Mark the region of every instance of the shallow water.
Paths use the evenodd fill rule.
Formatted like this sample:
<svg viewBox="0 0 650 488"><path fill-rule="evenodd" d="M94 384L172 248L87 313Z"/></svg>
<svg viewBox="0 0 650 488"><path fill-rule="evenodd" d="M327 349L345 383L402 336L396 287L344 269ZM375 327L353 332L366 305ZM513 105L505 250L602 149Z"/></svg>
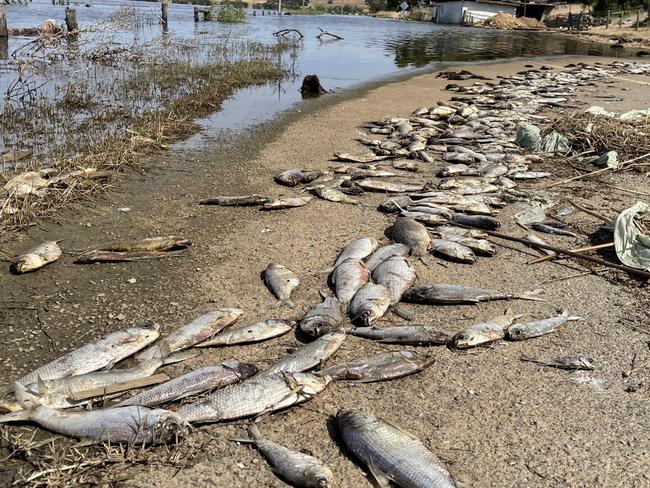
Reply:
<svg viewBox="0 0 650 488"><path fill-rule="evenodd" d="M321 15L262 16L260 10L248 12L248 22L240 24L223 24L216 22L193 22L192 6L171 4L169 8L169 28L167 34L179 39L192 39L207 44L218 42L224 38L234 40L255 40L267 43L276 42L273 32L286 28L298 28L305 36L297 49L284 55L284 60L293 74L281 83L242 90L225 103L221 112L201 122L210 129L237 129L264 121L293 106L300 100L299 89L303 75L317 73L324 88L338 91L399 74L431 69L442 63L547 55L617 55L610 48L547 33L516 31L497 31L427 23L398 21L355 16ZM124 43L143 42L162 36L162 27L157 23L161 4L115 0L93 1L91 7L76 5L78 20L81 26L103 21L120 7L128 6L137 8L138 30L120 33L117 39ZM9 27L38 26L48 17L63 23L65 7L52 5L44 0L36 0L27 6L11 5L6 7ZM319 27L344 37L340 41L318 41ZM12 73L0 64L0 90L5 90ZM10 38L8 53L30 40L26 38Z"/></svg>

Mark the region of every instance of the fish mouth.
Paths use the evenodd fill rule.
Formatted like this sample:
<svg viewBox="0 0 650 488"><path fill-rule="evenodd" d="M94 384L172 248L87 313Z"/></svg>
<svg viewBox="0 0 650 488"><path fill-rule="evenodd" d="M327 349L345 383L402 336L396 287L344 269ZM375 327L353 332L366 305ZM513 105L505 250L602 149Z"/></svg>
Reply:
<svg viewBox="0 0 650 488"><path fill-rule="evenodd" d="M467 334L462 332L453 336L449 343L449 349L467 349L470 345L470 336Z"/></svg>

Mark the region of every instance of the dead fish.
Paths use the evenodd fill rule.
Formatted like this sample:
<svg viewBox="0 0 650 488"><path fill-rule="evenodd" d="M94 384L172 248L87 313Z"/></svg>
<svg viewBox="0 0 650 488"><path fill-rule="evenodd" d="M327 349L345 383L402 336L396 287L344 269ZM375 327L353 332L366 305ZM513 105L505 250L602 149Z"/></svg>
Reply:
<svg viewBox="0 0 650 488"><path fill-rule="evenodd" d="M439 331L434 326L418 325L402 325L402 326L379 328L380 327L358 327L352 328L347 331L349 335L370 339L380 343L399 344L419 346L444 345L448 343L450 337L446 334Z"/></svg>
<svg viewBox="0 0 650 488"><path fill-rule="evenodd" d="M417 213L423 213L433 215L445 220L446 224L452 217L452 212L448 208L435 204L417 201L414 205L410 205L407 207L407 211Z"/></svg>
<svg viewBox="0 0 650 488"><path fill-rule="evenodd" d="M137 405L144 406L153 406L177 400L204 392L224 387L251 377L258 373L258 368L252 364L230 359L216 365L200 368L180 377L171 380L140 393L121 402L117 406Z"/></svg>
<svg viewBox="0 0 650 488"><path fill-rule="evenodd" d="M393 225L387 229L386 233L391 239L397 243L401 243L409 246L412 255L418 257L422 257L426 255L429 246L431 242L431 238L425 226L412 219L403 217L398 217Z"/></svg>
<svg viewBox="0 0 650 488"><path fill-rule="evenodd" d="M385 286L368 282L356 293L350 304L349 313L353 320L358 319L363 325L368 326L386 313L391 303L391 294L389 289Z"/></svg>
<svg viewBox="0 0 650 488"><path fill-rule="evenodd" d="M17 384L24 385L37 382L40 378L41 381L54 380L104 369L109 369L123 359L132 355L154 341L159 337L159 324L130 328L112 333L102 338L87 344L73 351L40 367L17 380Z"/></svg>
<svg viewBox="0 0 650 488"><path fill-rule="evenodd" d="M471 195L485 193L492 193L498 191L499 187L493 184L487 183L481 184L478 183L474 184L468 184L456 186L440 186L440 188L445 189L452 189L456 192L460 194L467 195Z"/></svg>
<svg viewBox="0 0 650 488"><path fill-rule="evenodd" d="M465 164L448 164L439 171L438 170L437 176L442 177L450 177L456 175L473 176L477 176L480 174L478 169L472 167Z"/></svg>
<svg viewBox="0 0 650 488"><path fill-rule="evenodd" d="M204 205L233 206L256 206L261 205L271 200L271 198L269 197L253 194L252 195L238 196L229 196L209 198L200 201L199 204Z"/></svg>
<svg viewBox="0 0 650 488"><path fill-rule="evenodd" d="M346 259L335 267L331 275L331 281L337 297L343 306L346 307L360 288L366 284L370 279L370 272L363 262L358 259Z"/></svg>
<svg viewBox="0 0 650 488"><path fill-rule="evenodd" d="M409 265L406 259L400 256L392 256L385 260L376 267L372 273L372 278L375 283L385 286L389 291L391 298L390 305L395 305L400 301L402 294L414 284L416 280L416 276L415 272Z"/></svg>
<svg viewBox="0 0 650 488"><path fill-rule="evenodd" d="M520 294L516 294L450 284L439 283L437 284L427 284L415 286L406 291L402 299L416 303L431 304L452 304L475 303L498 300L510 300L517 299L539 301L544 301L536 296L542 290L537 290Z"/></svg>
<svg viewBox="0 0 650 488"><path fill-rule="evenodd" d="M391 166L395 169L403 170L408 171L415 172L419 171L419 166L415 162L408 160L395 160L391 162Z"/></svg>
<svg viewBox="0 0 650 488"><path fill-rule="evenodd" d="M536 359L523 356L521 359L522 361L531 362L544 366L553 367L568 370L591 370L596 369L592 359L584 355L574 355L572 356L567 356L555 358L550 358Z"/></svg>
<svg viewBox="0 0 650 488"><path fill-rule="evenodd" d="M79 255L74 262L76 264L87 264L113 262L133 262L152 259L156 259L180 256L184 253L182 250L172 251L144 251L146 250L118 252L114 251L92 250Z"/></svg>
<svg viewBox="0 0 650 488"><path fill-rule="evenodd" d="M538 179L547 177L552 176L552 173L547 172L531 171L516 171L507 175L515 180L519 180Z"/></svg>
<svg viewBox="0 0 650 488"><path fill-rule="evenodd" d="M380 264L387 259L394 256L408 256L410 252L410 248L406 244L397 243L392 245L383 246L376 250L366 261L367 268L372 272Z"/></svg>
<svg viewBox="0 0 650 488"><path fill-rule="evenodd" d="M314 197L312 196L306 195L304 196L298 196L290 197L276 198L267 202L263 204L261 208L264 210L271 210L291 208L300 207L304 206L310 202Z"/></svg>
<svg viewBox="0 0 650 488"><path fill-rule="evenodd" d="M293 328L295 322L287 320L269 319L244 326L227 329L225 332L221 332L217 334L211 339L198 344L197 347L227 346L260 342L286 334Z"/></svg>
<svg viewBox="0 0 650 488"><path fill-rule="evenodd" d="M448 223L449 221L444 216L440 214L436 214L421 212L404 210L400 214L401 216L412 219L426 226L436 226Z"/></svg>
<svg viewBox="0 0 650 488"><path fill-rule="evenodd" d="M334 266L337 266L344 261L349 259L362 260L374 252L378 248L378 243L374 238L368 237L363 237L352 242L341 251L336 260Z"/></svg>
<svg viewBox="0 0 650 488"><path fill-rule="evenodd" d="M39 404L38 399L27 391L21 384L17 383L15 387L16 397L24 409L0 417L0 423L19 420L30 420L51 431L77 438L119 443L148 444L155 442L166 442L185 436L189 431L190 425L178 414L166 410L135 406L101 409L92 411L74 412L62 412Z"/></svg>
<svg viewBox="0 0 650 488"><path fill-rule="evenodd" d="M466 153L460 152L447 152L442 155L443 160L449 162L465 163L470 162L468 163L473 163L475 158L471 155ZM471 176L478 176L476 174Z"/></svg>
<svg viewBox="0 0 650 488"><path fill-rule="evenodd" d="M335 381L342 380L363 383L390 380L416 373L432 365L436 361L432 356L422 355L409 351L395 351L381 354L361 360L337 365L321 370L319 374L329 376Z"/></svg>
<svg viewBox="0 0 650 488"><path fill-rule="evenodd" d="M324 200L337 203L341 203L348 204L357 205L360 203L353 198L352 198L341 191L335 188L327 187L322 188L318 188L314 190L317 195Z"/></svg>
<svg viewBox="0 0 650 488"><path fill-rule="evenodd" d="M199 423L232 420L273 412L309 400L325 389L330 382L332 378L306 373L292 373L284 372L280 374L262 373L234 385L216 391L208 396L180 407L176 413L189 422Z"/></svg>
<svg viewBox="0 0 650 488"><path fill-rule="evenodd" d="M114 242L102 245L89 250L90 252L95 251L124 252L143 251L165 252L185 249L191 245L191 240L182 237L172 236L160 237L147 238L139 240Z"/></svg>
<svg viewBox="0 0 650 488"><path fill-rule="evenodd" d="M265 283L270 290L275 296L279 300L278 305L286 305L292 309L295 305L290 299L291 294L300 284L300 279L296 274L284 266L276 263L270 263L265 270L263 274Z"/></svg>
<svg viewBox="0 0 650 488"><path fill-rule="evenodd" d="M386 200L379 204L378 209L383 212L392 213L400 211L410 205L414 203L412 199L409 196L399 195L390 198Z"/></svg>
<svg viewBox="0 0 650 488"><path fill-rule="evenodd" d="M531 226L534 230L550 234L565 236L576 238L579 238L580 236L572 232L559 228L556 226L552 226L547 224L539 223L532 223Z"/></svg>
<svg viewBox="0 0 650 488"><path fill-rule="evenodd" d="M244 312L240 309L232 307L223 307L200 316L189 323L172 332L161 340L158 344L155 344L137 355L136 360L141 361L157 357L164 357L168 354L183 350L194 346L212 338L213 336L239 319Z"/></svg>
<svg viewBox="0 0 650 488"><path fill-rule="evenodd" d="M10 266L10 272L17 274L22 274L35 271L49 264L58 260L62 255L62 251L57 241L46 241L14 257Z"/></svg>
<svg viewBox="0 0 650 488"><path fill-rule="evenodd" d="M369 191L396 193L416 192L422 190L425 185L423 184L401 183L392 181L382 180L363 179L356 181L356 184L363 189Z"/></svg>
<svg viewBox="0 0 650 488"><path fill-rule="evenodd" d="M325 334L336 331L340 329L345 317L342 305L336 297L326 296L321 303L311 308L300 322L300 327L303 332L315 337L319 337Z"/></svg>
<svg viewBox="0 0 650 488"><path fill-rule="evenodd" d="M365 178L381 178L394 177L398 176L397 174L383 169L369 168L370 169L356 168L352 168L348 173L354 181L355 180Z"/></svg>
<svg viewBox="0 0 650 488"><path fill-rule="evenodd" d="M309 183L322 176L322 172L317 170L309 170L294 168L283 171L274 177L275 182L282 185L292 187L299 185L297 184Z"/></svg>
<svg viewBox="0 0 650 488"><path fill-rule="evenodd" d="M358 163L368 163L373 162L380 161L388 159L395 157L391 155L378 156L374 154L355 155L351 155L347 153L335 153L336 159L340 161ZM390 134L392 131L392 129L386 133Z"/></svg>
<svg viewBox="0 0 650 488"><path fill-rule="evenodd" d="M485 256L492 256L496 254L497 250L495 246L490 242L484 239L477 239L469 237L449 235L443 239L455 242L467 247L477 254Z"/></svg>
<svg viewBox="0 0 650 488"><path fill-rule="evenodd" d="M440 239L431 239L430 251L437 256L443 257L456 262L471 264L476 261L476 256L470 248L457 242Z"/></svg>
<svg viewBox="0 0 650 488"><path fill-rule="evenodd" d="M533 244L539 244L546 246L549 246L549 243L535 234L528 234L522 239L534 245L530 246L542 253L548 255L554 255L555 252L537 247Z"/></svg>
<svg viewBox="0 0 650 488"><path fill-rule="evenodd" d="M515 341L530 339L554 332L556 331L558 327L568 321L575 321L582 320L582 317L572 316L569 311L565 309L557 316L541 320L524 323L516 323L510 326L507 331L508 339Z"/></svg>
<svg viewBox="0 0 650 488"><path fill-rule="evenodd" d="M460 227L455 226L451 225L443 225L437 227L431 231L434 234L443 239L452 240L448 237L470 237L476 239L483 239L488 237L488 234L480 230Z"/></svg>
<svg viewBox="0 0 650 488"><path fill-rule="evenodd" d="M336 421L338 429L347 448L368 467L376 482L377 486L388 487L390 481L403 488L455 488L456 484L441 462L418 438L402 429L373 416L353 411L344 411L337 414Z"/></svg>
<svg viewBox="0 0 650 488"><path fill-rule="evenodd" d="M253 443L269 463L273 472L279 475L283 480L296 487L307 488L330 488L334 486L334 474L323 462L312 456L299 452L293 451L277 443L264 439L255 425L251 424L248 428Z"/></svg>
<svg viewBox="0 0 650 488"><path fill-rule="evenodd" d="M453 336L449 343L451 348L458 349L468 349L480 345L490 343L505 337L507 327L513 323L520 315L514 315L507 313L484 322L473 325Z"/></svg>
<svg viewBox="0 0 650 488"><path fill-rule="evenodd" d="M496 218L484 215L470 215L454 212L452 215L452 221L456 223L487 230L494 230L500 227L501 223Z"/></svg>
<svg viewBox="0 0 650 488"><path fill-rule="evenodd" d="M339 349L346 337L345 332L338 331L326 334L309 343L302 346L297 349L292 353L270 366L266 372L270 373L291 372L302 372L317 367L329 358Z"/></svg>

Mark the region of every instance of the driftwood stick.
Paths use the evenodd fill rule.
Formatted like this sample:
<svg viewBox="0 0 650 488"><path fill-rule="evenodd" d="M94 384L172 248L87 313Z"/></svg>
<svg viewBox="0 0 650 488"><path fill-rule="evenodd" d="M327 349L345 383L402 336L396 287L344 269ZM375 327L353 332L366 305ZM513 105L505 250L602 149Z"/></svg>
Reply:
<svg viewBox="0 0 650 488"><path fill-rule="evenodd" d="M608 224L613 224L612 220L599 214L594 211L587 208L581 205L576 203L575 201L569 200L569 203L579 210L600 220Z"/></svg>
<svg viewBox="0 0 650 488"><path fill-rule="evenodd" d="M79 401L88 399L100 396L104 396L125 391L132 389L145 387L161 383L169 380L169 376L165 374L158 374L130 381L97 388L90 389L75 393L70 396L71 399Z"/></svg>
<svg viewBox="0 0 650 488"><path fill-rule="evenodd" d="M301 39L305 37L304 36L299 30L295 29L282 29L278 31L273 33L273 35L277 37L281 36L285 36L290 33L297 33Z"/></svg>
<svg viewBox="0 0 650 488"><path fill-rule="evenodd" d="M562 254L588 261L604 266L620 270L632 275L638 276L646 280L650 280L650 272L633 268L625 265L614 263L598 258L549 245L534 242L493 231L482 229L482 231L491 236L510 241L517 242L530 246L552 251L558 254ZM468 225L455 222L454 225L466 228L475 228Z"/></svg>
<svg viewBox="0 0 650 488"><path fill-rule="evenodd" d="M614 246L614 242L610 242L612 243L607 243L598 245L572 249L570 252L581 253L608 248ZM559 256L556 254L551 254L549 255L545 256L535 259L527 264L535 264L547 261L552 260Z"/></svg>
<svg viewBox="0 0 650 488"><path fill-rule="evenodd" d="M330 36L337 40L343 40L344 38L335 34L331 33L326 31L321 28L319 28L321 32L321 33L316 36L318 40L319 39L320 40L322 36Z"/></svg>

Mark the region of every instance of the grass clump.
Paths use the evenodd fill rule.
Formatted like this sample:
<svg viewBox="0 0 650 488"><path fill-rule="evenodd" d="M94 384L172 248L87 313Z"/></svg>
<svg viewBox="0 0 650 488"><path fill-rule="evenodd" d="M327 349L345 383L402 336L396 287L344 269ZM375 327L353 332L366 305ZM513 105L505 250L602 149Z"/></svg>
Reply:
<svg viewBox="0 0 650 488"><path fill-rule="evenodd" d="M246 18L246 14L243 8L230 5L225 5L220 7L219 6L216 16L216 21L224 23L240 23L245 22Z"/></svg>

